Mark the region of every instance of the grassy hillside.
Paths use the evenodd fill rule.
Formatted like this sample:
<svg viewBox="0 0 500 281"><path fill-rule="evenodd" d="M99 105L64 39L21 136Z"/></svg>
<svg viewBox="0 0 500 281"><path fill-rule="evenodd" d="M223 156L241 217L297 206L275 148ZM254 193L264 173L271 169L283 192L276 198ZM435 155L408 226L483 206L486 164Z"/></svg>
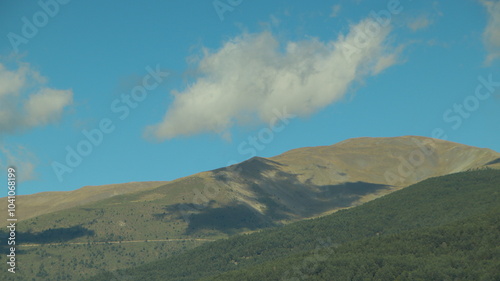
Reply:
<svg viewBox="0 0 500 281"><path fill-rule="evenodd" d="M126 277L131 280L197 280L237 269L242 270L279 259L289 257L297 259L294 255L325 248L338 247L348 253L347 247L352 247L348 243L368 238L381 239L387 243L396 239L408 241L415 239L415 249L423 245L419 242L443 232L443 240L438 243L449 241L453 246L457 240L449 235L456 230L467 236L470 231L473 240L484 234L485 245L492 246L489 239L493 239L497 233L491 231L492 218L497 214L500 192L500 170L478 170L429 179L417 184L354 208L341 211L325 217L296 223L278 228L247 235L242 235L219 241L208 243L173 258L160 260L146 265L116 272L99 275L91 280L110 280L118 275L116 281ZM347 258L371 261L377 254L376 249L364 256L361 244L351 244L358 250L358 254ZM403 262L413 266L421 262L429 255L435 255L424 247L421 252L419 261L410 259ZM451 230L446 227L454 227L453 223L468 220L468 228ZM496 253L485 252L484 264L488 263L491 255ZM399 255L395 252L393 257L387 257L387 262L398 261L395 257ZM361 243L376 244L372 239ZM476 225L472 222L482 220L486 222ZM276 266L271 265L272 270L279 270Z"/></svg>
<svg viewBox="0 0 500 281"><path fill-rule="evenodd" d="M197 178L191 178L187 182L182 180L168 186L169 190L162 190L165 186L135 194L118 195L108 199L28 219L18 223L17 234L17 243L18 273L14 275L7 275L6 271L0 271L0 280L74 280L80 280L87 276L93 275L104 270L114 270L138 265L177 254L200 245L210 239L218 239L222 237L213 235L208 238L201 235L184 235L188 224L182 220L170 220L168 216L154 216L165 212L164 207L174 201L176 190L187 190L197 187ZM4 228L0 233L3 241L6 241ZM5 244L1 244L1 251L6 253ZM172 196L165 196L168 191Z"/></svg>
<svg viewBox="0 0 500 281"><path fill-rule="evenodd" d="M17 204L22 206L16 214L18 221L20 221L45 214L64 210L102 200L115 196L130 193L138 192L164 185L169 182L132 182L130 183L114 184L98 186L87 186L76 190L68 191L43 192L27 195L20 195L16 197ZM4 219L0 225L7 225L6 220L8 218L7 205L0 205L0 218Z"/></svg>

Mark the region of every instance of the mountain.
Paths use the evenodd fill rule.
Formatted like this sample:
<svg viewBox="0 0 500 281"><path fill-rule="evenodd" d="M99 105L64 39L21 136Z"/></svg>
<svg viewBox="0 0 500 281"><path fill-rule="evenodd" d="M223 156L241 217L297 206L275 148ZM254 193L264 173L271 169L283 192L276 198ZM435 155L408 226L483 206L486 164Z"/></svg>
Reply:
<svg viewBox="0 0 500 281"><path fill-rule="evenodd" d="M398 186L407 186L426 178L458 172L486 165L492 165L500 162L500 154L489 149L482 149L442 140L415 136L405 136L389 138L362 138L350 139L330 146L301 148L289 151L271 159L291 168L284 169L291 174L300 174L300 179L303 183L309 180L316 185L339 184L345 182L364 182Z"/></svg>
<svg viewBox="0 0 500 281"><path fill-rule="evenodd" d="M141 266L94 276L92 281L109 280L113 277L124 280L174 280L178 281L199 280L399 280L498 280L500 264L498 240L500 236L499 222L500 214L500 171L491 169L465 172L429 179L362 205L320 218L293 223L285 226L247 235L239 235L209 243L172 258L163 259Z"/></svg>
<svg viewBox="0 0 500 281"><path fill-rule="evenodd" d="M487 167L499 167L500 154L488 149L478 148L440 140L420 137L407 136L392 138L361 138L348 140L331 146L300 148L269 158L255 157L235 165L201 173L167 182L134 183L101 187L89 187L69 192L43 193L19 197L18 212L23 215L22 209L28 210L18 223L18 242L25 265L30 263L37 268L32 274L55 274L61 278L81 278L102 269L111 270L140 265L157 259L173 256L198 246L209 241L283 225L302 220L322 216L363 204L430 177ZM48 257L55 261L50 272L39 269ZM75 276L62 275L67 266L80 274Z"/></svg>
<svg viewBox="0 0 500 281"><path fill-rule="evenodd" d="M389 138L361 138L351 139L329 146L298 148L270 158L256 157L232 166L201 173L170 182L140 182L87 187L72 191L58 192L45 192L29 195L17 196L18 203L24 206L18 212L18 219L22 220L107 199L120 195L135 193L146 201L157 193L161 198L170 192L166 191L180 183L196 182L199 188L192 190L187 189L167 196L175 195L178 210L184 210L183 216L189 216L199 208L209 205L213 207L216 202L222 206L235 205L249 207L257 214L272 216L273 220L285 222L324 214L343 208L357 205L427 178L458 172L485 166L500 168L500 154L491 150L478 148L441 140L415 136ZM5 217L7 205L1 205L0 211Z"/></svg>
<svg viewBox="0 0 500 281"><path fill-rule="evenodd" d="M41 215L79 206L119 195L142 191L168 183L166 182L137 182L118 184L114 184L98 186L88 186L72 191L48 192L43 192L30 195L19 195L15 197L18 205L22 206L16 213L18 220L24 220ZM0 207L0 213L7 214L7 205L3 204Z"/></svg>
<svg viewBox="0 0 500 281"><path fill-rule="evenodd" d="M235 191L237 200L267 216L292 220L321 215L347 207L354 206L428 178L467 170L495 164L500 161L500 154L489 149L482 149L451 142L423 137L407 136L392 138L360 138L347 140L330 146L299 148L268 159L256 157L235 166L216 170L211 173L216 179L223 180L226 185L239 187Z"/></svg>

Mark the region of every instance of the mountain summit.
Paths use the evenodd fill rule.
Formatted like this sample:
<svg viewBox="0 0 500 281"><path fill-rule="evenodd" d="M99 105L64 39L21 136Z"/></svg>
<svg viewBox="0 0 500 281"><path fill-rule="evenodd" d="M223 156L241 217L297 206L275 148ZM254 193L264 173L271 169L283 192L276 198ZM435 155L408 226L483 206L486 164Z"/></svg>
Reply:
<svg viewBox="0 0 500 281"><path fill-rule="evenodd" d="M386 138L371 138L367 137L351 139L329 146L298 148L268 159L256 157L236 165L210 172L212 178L231 188L234 201L242 202L263 214L271 217L278 214L289 219L297 219L318 215L359 204L428 178L489 166L493 167L500 162L500 154L492 150L468 146L443 140L414 136Z"/></svg>

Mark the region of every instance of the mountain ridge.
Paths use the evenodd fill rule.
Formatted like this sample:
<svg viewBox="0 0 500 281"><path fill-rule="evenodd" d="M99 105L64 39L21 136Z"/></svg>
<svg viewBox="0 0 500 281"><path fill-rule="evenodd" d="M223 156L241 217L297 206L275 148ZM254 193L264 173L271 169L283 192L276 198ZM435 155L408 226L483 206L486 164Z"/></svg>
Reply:
<svg viewBox="0 0 500 281"><path fill-rule="evenodd" d="M203 204L220 197L224 194L223 204L235 201L246 204L263 214L263 210L269 207L255 199L263 196L268 203L272 201L286 209L304 205L297 213L287 210L290 220L299 219L305 216L318 216L347 206L332 209L325 207L314 210L304 210L305 206L318 204L317 196L325 196L328 190L335 193L335 189L344 189L344 184L351 187L365 184L371 188L368 193L360 195L351 203L359 204L430 177L442 175L488 166L500 169L500 153L486 148L478 148L448 141L417 136L403 136L401 137L364 137L349 139L331 145L323 146L296 148L275 156L266 158L257 156L231 166L198 173L171 181L145 182L137 182L80 188L72 191L56 192L48 192L17 196L19 203L24 206L18 211L18 219L22 220L37 216L99 201L116 196L135 193L143 200L148 200L145 194L155 189L159 191L194 177L202 179L204 188L200 193L208 193ZM180 205L187 197L195 198L196 194L190 195L184 194L184 200L177 196ZM302 204L294 198L294 192L306 200ZM204 192L216 185L220 192ZM1 205L0 212L6 214L6 206ZM164 191L155 195L166 196ZM149 199L156 198L153 192Z"/></svg>

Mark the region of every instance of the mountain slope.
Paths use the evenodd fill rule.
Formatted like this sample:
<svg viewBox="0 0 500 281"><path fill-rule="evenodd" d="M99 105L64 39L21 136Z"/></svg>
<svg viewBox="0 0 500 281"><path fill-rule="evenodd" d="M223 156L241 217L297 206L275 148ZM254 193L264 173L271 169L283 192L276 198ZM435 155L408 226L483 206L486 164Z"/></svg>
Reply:
<svg viewBox="0 0 500 281"><path fill-rule="evenodd" d="M500 161L500 153L487 149L477 148L457 143L437 139L415 136L402 136L404 137L380 138L372 138L368 137L351 139L329 146L302 148L292 150L270 159L286 166L285 171L294 174L302 175L298 179L302 182L309 181L316 185L338 184L344 182L367 182L386 185L407 186L427 178L463 171ZM391 176L395 176L396 180L391 182Z"/></svg>
<svg viewBox="0 0 500 281"><path fill-rule="evenodd" d="M427 178L459 172L494 164L500 158L500 154L488 149L482 149L446 141L413 136L391 138L362 138L347 140L331 146L299 148L268 159L256 157L236 165L212 171L213 177L228 186L235 187L231 194L234 202L239 202L251 207L258 212L277 221L284 222L327 214L346 207L355 206Z"/></svg>
<svg viewBox="0 0 500 281"><path fill-rule="evenodd" d="M483 216L497 218L500 195L500 170L482 170L461 173L430 179L351 209L341 211L325 217L300 222L250 235L241 235L207 244L175 257L158 261L147 265L117 272L115 276L127 277L127 280L194 280L237 269L247 268L306 251L335 246L369 237L383 237L414 230L411 235L402 239L408 239L414 235L418 234L418 230L447 225L464 221L470 221ZM109 274L105 274L91 280L109 280ZM480 232L488 229L492 226L488 224L487 229L483 228ZM442 230L432 230L433 234ZM494 227L498 233L498 224Z"/></svg>
<svg viewBox="0 0 500 281"><path fill-rule="evenodd" d="M168 182L137 182L118 184L114 184L98 186L88 186L72 191L50 192L45 192L29 195L20 195L16 196L17 204L22 206L17 213L17 217L19 221L45 214L63 210L77 206L83 205L115 196L129 193L142 191L169 183ZM7 205L3 204L0 207L0 213L7 218Z"/></svg>

